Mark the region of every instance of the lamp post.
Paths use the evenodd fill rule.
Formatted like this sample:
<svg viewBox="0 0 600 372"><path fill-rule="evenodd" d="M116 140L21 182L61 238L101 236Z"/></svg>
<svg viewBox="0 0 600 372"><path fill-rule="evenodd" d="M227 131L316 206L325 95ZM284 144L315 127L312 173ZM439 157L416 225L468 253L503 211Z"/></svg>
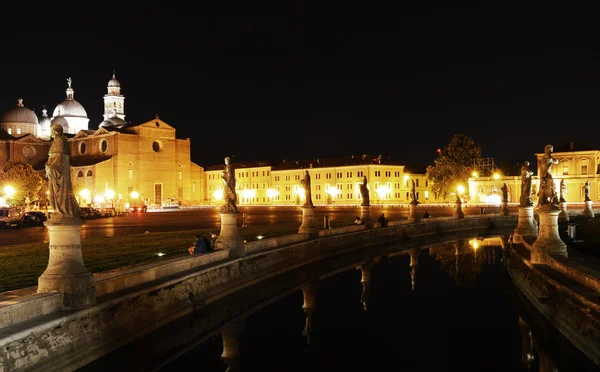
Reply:
<svg viewBox="0 0 600 372"><path fill-rule="evenodd" d="M6 196L8 202L8 199L12 199L14 196L16 192L15 188L9 185L8 185L4 187L4 192ZM12 203L7 203L10 205Z"/></svg>

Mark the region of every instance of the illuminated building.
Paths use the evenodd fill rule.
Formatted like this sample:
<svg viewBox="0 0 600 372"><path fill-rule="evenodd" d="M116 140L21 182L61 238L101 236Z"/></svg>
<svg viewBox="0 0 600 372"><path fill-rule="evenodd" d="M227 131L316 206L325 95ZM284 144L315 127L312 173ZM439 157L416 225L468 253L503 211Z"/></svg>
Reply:
<svg viewBox="0 0 600 372"><path fill-rule="evenodd" d="M66 99L58 104L51 119L44 108L41 118L37 118L34 112L23 105L23 100L19 99L17 106L4 114L1 124L0 137L0 169L10 160L25 161L44 176L44 167L51 142L49 138L50 124L61 124L71 145L71 175L75 194L82 201L80 191L86 190L90 192L88 201L105 199L110 195L111 202L142 203L159 206L168 203L175 203L183 205L200 205L205 201L203 168L191 161L191 143L189 138L176 138L176 129L156 116L156 118L140 124L125 123L124 98L120 92L121 86L114 73L107 86L108 92L104 97L104 111L103 120L96 129L88 129L87 113L81 104L74 100L74 92L69 79ZM139 195L134 201L132 195Z"/></svg>
<svg viewBox="0 0 600 372"><path fill-rule="evenodd" d="M359 205L362 201L360 187L366 175L370 192L370 204L379 205L405 204L410 202L411 179L415 180L416 189L419 200L423 203L439 202L441 200L432 200L425 175L411 172L403 163L379 156L365 155L341 158L272 162L233 162L236 173L239 205L300 205L304 203L304 192L301 182L307 169L311 178L311 192L313 205ZM217 205L222 203L223 186L221 175L224 165L206 167L205 173L208 204Z"/></svg>

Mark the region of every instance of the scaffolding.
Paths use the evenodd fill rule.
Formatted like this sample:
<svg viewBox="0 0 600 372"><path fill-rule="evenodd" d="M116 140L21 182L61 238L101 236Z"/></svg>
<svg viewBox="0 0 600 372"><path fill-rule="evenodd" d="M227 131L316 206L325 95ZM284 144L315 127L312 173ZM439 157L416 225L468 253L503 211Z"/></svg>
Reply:
<svg viewBox="0 0 600 372"><path fill-rule="evenodd" d="M477 171L478 172L483 175L486 174L491 174L495 172L496 168L493 157L489 157L487 158L482 158L476 159L474 163L474 167Z"/></svg>

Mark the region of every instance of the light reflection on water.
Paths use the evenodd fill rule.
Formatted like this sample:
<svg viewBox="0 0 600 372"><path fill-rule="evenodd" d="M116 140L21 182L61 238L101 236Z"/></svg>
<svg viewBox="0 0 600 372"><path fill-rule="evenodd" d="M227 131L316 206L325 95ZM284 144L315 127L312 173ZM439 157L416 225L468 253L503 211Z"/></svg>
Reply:
<svg viewBox="0 0 600 372"><path fill-rule="evenodd" d="M477 371L539 371L544 366L561 367L562 356L538 343L529 322L537 319L519 305L509 277L501 261L507 236L464 238L450 243L429 245L341 263L339 258L332 258L304 268L294 270L201 308L194 315L178 320L149 336L81 369L81 371L100 371L117 364L124 370L180 371L190 370L217 371L338 371L392 370L415 371L446 370ZM574 364L581 355L577 355L568 361Z"/></svg>

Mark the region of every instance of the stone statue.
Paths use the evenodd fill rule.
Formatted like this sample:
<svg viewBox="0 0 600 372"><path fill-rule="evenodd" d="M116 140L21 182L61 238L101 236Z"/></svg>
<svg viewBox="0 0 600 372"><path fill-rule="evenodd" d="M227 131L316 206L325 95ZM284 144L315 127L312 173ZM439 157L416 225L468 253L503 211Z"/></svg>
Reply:
<svg viewBox="0 0 600 372"><path fill-rule="evenodd" d="M231 160L229 156L224 159L225 163L225 168L222 173L221 177L224 183L224 194L225 204L221 208L221 213L239 213L236 204L237 197L236 190L236 185L235 170L231 164Z"/></svg>
<svg viewBox="0 0 600 372"><path fill-rule="evenodd" d="M418 204L418 202L416 194L416 188L415 181L411 179L411 189L410 194L411 200L411 204Z"/></svg>
<svg viewBox="0 0 600 372"><path fill-rule="evenodd" d="M304 206L313 206L311 194L311 180L308 169L307 171L306 169L304 179L301 180L301 184L303 185L305 192L305 201Z"/></svg>
<svg viewBox="0 0 600 372"><path fill-rule="evenodd" d="M559 202L563 203L566 202L566 199L565 199L567 191L566 184L565 180L563 178L560 183L560 193Z"/></svg>
<svg viewBox="0 0 600 372"><path fill-rule="evenodd" d="M45 167L46 175L48 179L48 189L50 206L53 210L52 218L79 218L80 214L79 210L79 206L73 192L70 170L70 146L66 138L63 133L63 127L55 123L51 128L51 136L53 139L49 152L49 157Z"/></svg>
<svg viewBox="0 0 600 372"><path fill-rule="evenodd" d="M68 83L68 88L71 88L72 82L72 81L71 77L69 77L66 79Z"/></svg>
<svg viewBox="0 0 600 372"><path fill-rule="evenodd" d="M553 145L546 145L543 157L542 156L540 175L540 189L538 193L539 200L538 201L538 207L547 204L558 204L558 198L554 198L555 191L555 187L552 175L551 174L551 168L553 164L557 164L558 160L552 157Z"/></svg>
<svg viewBox="0 0 600 372"><path fill-rule="evenodd" d="M361 205L364 206L369 206L370 204L370 200L369 193L368 184L366 176L363 177L363 182L360 186L360 191L363 201Z"/></svg>
<svg viewBox="0 0 600 372"><path fill-rule="evenodd" d="M584 191L585 199L586 203L587 201L591 201L589 194L590 194L590 185L589 180L587 180L584 186Z"/></svg>
<svg viewBox="0 0 600 372"><path fill-rule="evenodd" d="M533 206L533 202L531 201L532 187L532 181L531 177L534 173L529 169L530 161L525 161L521 168L521 187L520 206L524 207L527 206Z"/></svg>
<svg viewBox="0 0 600 372"><path fill-rule="evenodd" d="M501 187L502 193L502 202L508 202L508 188L506 184L507 183L503 183L503 186Z"/></svg>

